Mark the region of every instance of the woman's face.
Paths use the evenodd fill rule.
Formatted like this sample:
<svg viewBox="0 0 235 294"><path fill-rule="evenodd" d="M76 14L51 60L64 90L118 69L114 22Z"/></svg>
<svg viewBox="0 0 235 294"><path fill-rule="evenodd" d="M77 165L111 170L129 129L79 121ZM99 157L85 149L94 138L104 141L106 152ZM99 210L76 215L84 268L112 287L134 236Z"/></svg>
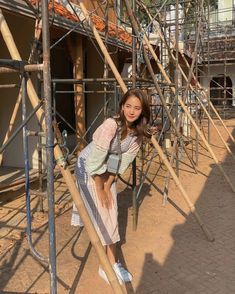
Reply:
<svg viewBox="0 0 235 294"><path fill-rule="evenodd" d="M142 106L140 100L135 96L130 96L127 100L122 106L123 113L127 122L128 123L132 123L137 120L140 116L142 112Z"/></svg>

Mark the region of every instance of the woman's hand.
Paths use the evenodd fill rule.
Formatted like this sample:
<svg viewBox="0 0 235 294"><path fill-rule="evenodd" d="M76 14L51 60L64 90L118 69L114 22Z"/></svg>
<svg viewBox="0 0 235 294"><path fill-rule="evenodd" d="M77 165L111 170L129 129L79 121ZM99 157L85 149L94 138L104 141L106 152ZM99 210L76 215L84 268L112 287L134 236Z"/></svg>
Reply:
<svg viewBox="0 0 235 294"><path fill-rule="evenodd" d="M113 202L112 195L110 190L104 188L104 189L96 187L97 194L102 206L108 209L111 209L113 204Z"/></svg>
<svg viewBox="0 0 235 294"><path fill-rule="evenodd" d="M94 178L97 195L100 201L102 206L108 209L111 209L113 204L113 200L111 190L111 186L115 178L115 176L111 174L107 173L105 173L101 175L95 175Z"/></svg>

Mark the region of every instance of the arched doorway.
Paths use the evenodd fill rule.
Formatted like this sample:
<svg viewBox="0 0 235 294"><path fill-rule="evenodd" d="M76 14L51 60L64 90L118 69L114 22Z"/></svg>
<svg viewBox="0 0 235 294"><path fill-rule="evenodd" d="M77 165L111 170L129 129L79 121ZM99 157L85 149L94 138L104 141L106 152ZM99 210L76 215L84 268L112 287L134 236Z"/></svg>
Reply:
<svg viewBox="0 0 235 294"><path fill-rule="evenodd" d="M210 82L210 98L213 105L224 106L232 106L232 96L233 98L232 82L231 78L228 76L221 75L216 77L215 78L214 76Z"/></svg>

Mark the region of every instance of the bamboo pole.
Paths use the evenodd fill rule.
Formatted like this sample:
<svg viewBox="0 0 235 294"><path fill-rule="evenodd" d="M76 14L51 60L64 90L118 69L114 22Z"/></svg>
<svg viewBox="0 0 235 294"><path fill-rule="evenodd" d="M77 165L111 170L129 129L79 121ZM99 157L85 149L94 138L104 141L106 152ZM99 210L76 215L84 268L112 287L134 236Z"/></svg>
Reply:
<svg viewBox="0 0 235 294"><path fill-rule="evenodd" d="M235 157L232 152L226 141L224 139L214 122L206 108L201 100L196 93L196 98L200 104L203 109L203 110L212 124L219 136L221 140L231 156L235 161ZM188 81L187 77L182 68L180 65L178 65L181 73L186 82L187 81ZM190 89L193 91L195 91L192 85L190 83ZM192 73L193 78L195 78L195 75ZM188 65L189 67L189 64Z"/></svg>
<svg viewBox="0 0 235 294"><path fill-rule="evenodd" d="M201 138L208 150L215 162L217 166L223 175L225 179L231 188L234 193L235 193L235 189L233 185L222 166L219 162L213 151L202 132L200 130L195 121L186 107L182 100L179 97L179 101L181 106L191 122L195 129L198 134ZM181 67L179 66L180 69L185 79L186 77ZM196 96L198 101L202 104L202 103L198 97ZM206 111L207 115L208 113L208 118L210 117L209 113ZM227 144L223 139L223 142L225 142L225 147ZM215 126L215 125L213 121L213 126ZM203 109L205 112L205 107ZM216 128L218 132L219 133L218 129ZM191 87L192 87L191 83L190 86ZM228 147L227 145L228 149L231 149ZM232 154L232 153L233 152L229 153Z"/></svg>
<svg viewBox="0 0 235 294"><path fill-rule="evenodd" d="M224 128L234 143L235 141L235 140L233 136L229 131L227 127L219 114L213 104L210 100L208 96L205 92L203 88L196 78L194 74L193 73L193 78L196 80L197 84L197 85L202 92L204 96L207 100L210 106L214 112L215 114L222 124ZM180 51L181 56L189 70L190 66L187 60L182 52ZM158 31L159 35L162 41L165 42L165 39L159 29ZM178 65L180 70L184 77L187 82L187 78L182 69L180 65ZM173 60L175 60L175 58L170 49L170 53ZM154 51L151 50L151 53L155 55L156 55ZM191 84L190 86L191 90L193 90L194 92L194 90ZM156 60L156 56L154 56L155 61ZM148 14L149 16L150 18L150 14ZM196 96L198 99L197 95ZM227 149L227 146L226 147Z"/></svg>
<svg viewBox="0 0 235 294"><path fill-rule="evenodd" d="M213 241L214 239L206 228L204 224L202 222L198 214L197 213L195 208L190 201L187 195L187 194L183 188L174 172L168 161L165 157L163 152L162 152L161 148L153 137L152 136L152 141L155 147L161 155L162 159L166 159L164 161L167 167L171 173L173 178L180 188L185 198L187 203L194 214L202 229L205 233L208 239L208 240ZM88 14L83 4L82 6L80 1L80 4L81 8L86 16L86 19L91 23L91 27L96 38L98 37L97 41L100 46L101 43L101 49L107 59L107 61L110 66L112 70L115 69L113 73L114 73L115 77L119 77L121 75L116 75L117 70L110 57L108 52L104 48L103 42L100 37L94 26L91 22ZM161 91L159 86L153 73L152 71L152 75L159 94L161 94ZM122 85L125 83L120 83L121 79L121 76L120 79L117 79L124 93L127 90L125 85ZM165 103L163 96L161 96L163 104ZM145 56L146 58L146 53L144 49ZM151 67L150 63L149 64Z"/></svg>
<svg viewBox="0 0 235 294"><path fill-rule="evenodd" d="M208 117L213 126L218 134L220 138L227 150L234 160L235 160L235 157L227 143L224 139L220 132L215 124L214 120L211 117L203 103L200 98L196 96L196 97L204 111Z"/></svg>
<svg viewBox="0 0 235 294"><path fill-rule="evenodd" d="M149 71L152 71L151 75L158 93L165 110L170 121L175 131L178 138L182 137L171 114L168 108L166 103L159 85L155 76L154 75L153 71L146 52L145 47L143 47L144 54L144 58L146 63L150 63L147 66ZM143 35L143 39L145 43L148 47L154 58L160 70L161 71L165 73L166 78L168 78L167 84L169 80L169 79L165 72L163 67L153 49L146 36L147 35ZM126 4L129 16L131 20L132 25L135 31L135 32L137 36L139 32L139 28L129 5L128 1L125 0L125 4ZM193 167L195 172L197 173L195 165L193 161L189 155L187 150L184 144L183 143L183 148L191 163ZM171 87L172 90L175 95L175 88Z"/></svg>
<svg viewBox="0 0 235 294"><path fill-rule="evenodd" d="M212 235L208 230L205 225L202 221L198 213L197 212L195 207L189 198L186 191L185 190L180 182L179 178L178 178L169 162L163 152L161 148L156 139L152 136L151 140L159 155L167 168L176 184L180 190L183 196L183 197L187 204L190 210L193 214L200 226L203 231L207 237L209 241L214 241L214 237Z"/></svg>
<svg viewBox="0 0 235 294"><path fill-rule="evenodd" d="M24 65L23 68L25 72L31 72L42 71L43 69L43 64L31 64L27 65ZM9 73L19 73L19 69L16 69L4 67L0 67L0 74Z"/></svg>
<svg viewBox="0 0 235 294"><path fill-rule="evenodd" d="M170 79L168 79L168 76L167 76L161 63L151 45L145 35L144 38L145 44L147 41L147 45L154 59L161 71L164 77L166 82L169 84L171 83ZM168 187L170 179L170 176L168 176L165 182L165 184L163 196L163 202L165 205L168 192ZM175 138L173 145L173 149L171 154L170 163L171 167L173 165L174 159L176 153L177 143L176 139ZM153 21L153 19L146 6L142 3L141 4L151 21ZM157 28L157 32L159 35L162 41L164 41L164 39L160 30L158 26ZM181 118L183 114L182 113L180 114L179 123L178 121L177 127L179 127L181 119ZM171 87L173 94L176 94L176 89L173 87ZM176 63L177 67L179 63L177 61ZM174 44L178 47L178 43ZM185 99L182 100L185 101Z"/></svg>
<svg viewBox="0 0 235 294"><path fill-rule="evenodd" d="M202 92L204 96L208 102L210 106L211 107L215 114L222 124L224 128L233 142L235 142L235 139L231 133L228 129L221 117L217 111L213 104L210 100L208 94L206 94L203 88L199 82L196 78L194 74L193 77L195 79L196 83L200 90L202 90ZM182 53L181 54L181 55L187 67L189 66L187 59L184 57Z"/></svg>
<svg viewBox="0 0 235 294"><path fill-rule="evenodd" d="M174 172L170 164L166 158L160 146L157 142L153 136L152 136L151 140L153 144L159 153L159 154L163 160L167 168L168 169L177 185L180 189L186 201L199 224L206 235L209 241L213 241L214 239L206 228L204 224L202 224L202 222L197 212L195 207L193 207L186 192L183 188L178 178ZM145 47L143 45L143 53L146 65L152 78L159 95L161 99L163 105L165 105L166 104L163 97L161 90L157 82L156 76L155 76L146 51ZM125 0L126 8L127 6L127 11L132 23L133 27L137 30L137 25L134 19L131 9L129 5L128 0ZM182 101L180 98L178 102ZM136 34L138 33L136 30Z"/></svg>
<svg viewBox="0 0 235 294"><path fill-rule="evenodd" d="M60 170L70 192L74 202L83 221L91 242L98 256L100 262L107 275L114 293L120 294L124 292L123 291L120 285L116 275L109 261L102 245L95 229L91 221L79 192L74 181L71 173L69 169L64 168L64 165L62 160L63 156L62 151L57 144L54 149L55 160L61 159L59 164ZM8 26L0 8L0 30L12 58L17 60L21 60L21 58ZM34 109L38 103L39 99L33 85L29 78L27 85L27 89L29 98ZM36 114L39 121L42 125L43 130L45 130L44 115L44 111L41 109L39 109Z"/></svg>
<svg viewBox="0 0 235 294"><path fill-rule="evenodd" d="M85 141L80 138L84 136L85 130L85 98L83 92L83 84L75 84L74 87L74 92L75 90L74 97L75 116L76 122L76 131L77 141L79 145L77 152L78 154L85 146L84 142ZM67 44L68 44L69 52L73 62L73 78L78 79L76 80L83 79L83 47L84 45L83 40L83 36L78 34L73 36L69 36Z"/></svg>
<svg viewBox="0 0 235 294"><path fill-rule="evenodd" d="M176 92L175 87L169 85L172 85L171 81L166 72L163 66L157 56L155 52L146 35L144 33L143 38L144 42L147 46L151 53L157 65L165 80L170 87L170 88L175 96ZM185 145L183 145L184 150L192 165L196 173L197 173L197 171L195 165L193 161L189 155L187 150L185 147ZM139 27L133 16L132 19L132 25L135 26L136 31L138 31ZM176 132L178 137L180 137L180 134L178 130L178 126L175 126Z"/></svg>
<svg viewBox="0 0 235 294"><path fill-rule="evenodd" d="M110 67L115 77L121 88L124 93L127 91L127 88L124 82L115 65L113 61L100 36L95 26L92 21L86 8L83 2L84 1L79 1L79 4L82 11L93 33L96 40Z"/></svg>
<svg viewBox="0 0 235 294"><path fill-rule="evenodd" d="M187 115L189 119L193 125L195 129L201 138L207 148L215 162L217 166L223 175L229 185L234 193L235 193L235 189L232 183L226 173L222 166L219 162L212 149L206 139L202 132L200 130L195 121L189 112L184 104L180 98L179 100L180 104L184 111Z"/></svg>
<svg viewBox="0 0 235 294"><path fill-rule="evenodd" d="M196 213L196 209L191 203L187 194L183 188L168 161L169 160L165 160L167 168L168 168L171 173L173 178L176 182L183 194L191 210L194 214L202 229L206 235L209 241L213 241L214 239L206 228L204 224L202 222L197 212ZM152 141L156 149L157 146L157 151L160 151L162 159L165 158L160 146L159 147L158 142L156 145L156 140L152 136ZM152 73L152 77L154 81L158 91L159 95L161 94L161 91L153 72ZM107 51L108 50L104 50L105 57L107 58L107 62L109 63L111 58L110 57ZM122 84L125 84L123 83L119 83L124 93L126 90L126 86ZM145 49L143 47L146 62L151 66L150 63L147 58ZM103 42L99 36L99 33L98 36L98 41L97 39L98 44L102 43L103 45ZM86 14L87 12L83 4L81 7L84 13ZM161 95L161 99L164 105L165 102L162 95ZM93 24L93 32L95 31L97 32ZM112 61L110 65L114 65L115 69L117 68L115 66ZM117 70L116 69L113 73L115 74ZM112 70L113 66L110 66ZM96 34L95 37L96 39ZM119 79L118 82L120 81Z"/></svg>
<svg viewBox="0 0 235 294"><path fill-rule="evenodd" d="M235 142L235 140L233 136L229 131L224 122L217 111L213 104L210 100L208 96L205 92L201 85L195 77L194 73L193 75L193 77L197 82L197 86L198 86L200 90L202 90L204 95L215 114L222 124L232 141ZM150 50L153 57L159 66L160 66L160 62L157 57L154 51L150 48L149 48ZM179 51L187 67L190 68L190 67L187 60L183 54ZM151 21L153 19L146 6L143 5L143 7L147 13ZM162 41L165 42L165 40L160 30L158 28L158 33ZM170 52L171 56L174 61L175 59L175 58L171 51ZM182 69L180 65L178 65L181 72L182 74ZM191 84L190 86L191 90L194 90ZM166 77L168 76L163 74L164 78L168 78ZM189 7L191 5L188 5L188 9ZM184 79L187 81L187 78ZM149 47L149 44L147 44L148 46ZM161 71L160 67L159 68ZM152 47L151 45L150 47Z"/></svg>
<svg viewBox="0 0 235 294"><path fill-rule="evenodd" d="M187 97L188 90L190 86L189 80L190 82L192 75L195 62L196 58L197 50L199 39L199 35L200 27L201 23L199 22L198 26L197 35L196 33L195 50L194 55L189 72L187 80L187 84L185 88L184 94L182 100L185 104ZM177 69L177 73L178 73L179 64L178 59L179 50L178 45L178 11L176 10L177 11L176 16L177 21L176 22L176 28L177 36L175 44L176 48L176 52L175 63ZM163 196L163 202L165 205L168 190L168 186L170 181L170 176L168 176L165 182L165 184ZM176 151L177 143L176 137L173 144L173 149L170 160L170 164L173 165L173 162ZM183 118L183 112L180 112L180 113L177 126L179 127L181 125ZM176 80L176 86L178 82L178 76L177 74ZM176 89L178 88L175 88L175 92L177 92ZM176 1L176 6L178 5Z"/></svg>
<svg viewBox="0 0 235 294"><path fill-rule="evenodd" d="M232 183L220 163L212 149L206 139L202 133L191 115L187 109L183 101L180 97L178 97L178 101L194 127L196 131L201 138L215 162L222 174L234 193L235 193L235 189ZM147 38L145 34L143 38L145 42L145 43L153 56L156 62L156 63L168 84L171 85L171 82L159 60ZM172 87L171 88L174 94L175 93L175 89L176 88ZM137 24L132 22L132 24L136 26L137 28ZM154 75L152 75L153 80L155 79ZM127 0L125 0L126 4L128 5L128 4ZM142 49L145 51L145 48Z"/></svg>

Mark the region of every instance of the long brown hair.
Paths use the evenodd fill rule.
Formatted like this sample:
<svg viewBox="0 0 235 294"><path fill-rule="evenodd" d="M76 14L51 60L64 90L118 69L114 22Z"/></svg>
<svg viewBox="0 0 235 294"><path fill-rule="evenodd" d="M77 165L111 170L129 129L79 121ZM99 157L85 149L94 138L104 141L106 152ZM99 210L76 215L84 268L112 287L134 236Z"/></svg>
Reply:
<svg viewBox="0 0 235 294"><path fill-rule="evenodd" d="M142 139L143 136L148 136L147 132L146 132L148 121L149 123L150 117L150 108L146 94L140 89L139 88L135 88L133 89L129 89L123 96L119 103L119 107L118 116L117 120L121 129L121 134L122 138L126 136L127 134L127 130L126 119L123 112L122 107L125 104L129 97L133 96L137 97L140 101L142 107L142 111L139 117L136 121L134 121L130 127L134 134L135 135Z"/></svg>

